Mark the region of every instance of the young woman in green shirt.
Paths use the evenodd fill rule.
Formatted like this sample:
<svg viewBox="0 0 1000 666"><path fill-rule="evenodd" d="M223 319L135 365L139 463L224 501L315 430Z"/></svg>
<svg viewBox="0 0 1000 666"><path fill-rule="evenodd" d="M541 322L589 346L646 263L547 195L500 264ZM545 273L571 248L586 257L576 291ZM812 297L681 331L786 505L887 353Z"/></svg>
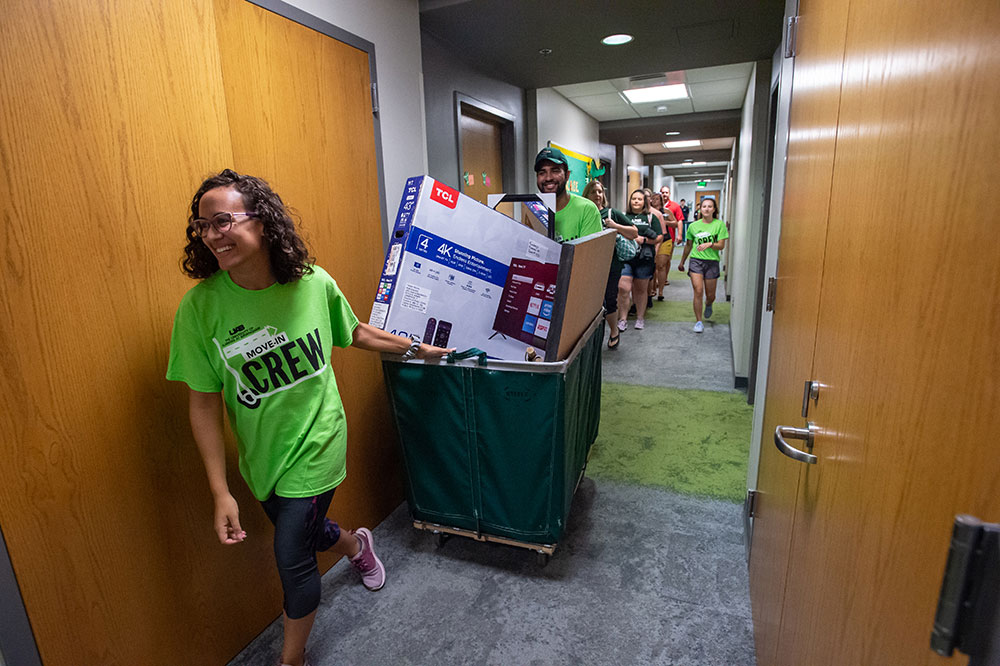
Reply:
<svg viewBox="0 0 1000 666"><path fill-rule="evenodd" d="M684 272L685 263L690 255L691 259L689 274L694 293L693 306L696 322L693 329L695 333L701 333L705 330L702 318L702 304L704 299L704 318L711 318L716 294L717 281L720 275L720 257L719 252L725 248L728 237L728 230L724 222L717 218L718 208L715 200L707 197L702 199L700 206L701 219L692 222L687 231L685 249L677 270Z"/></svg>
<svg viewBox="0 0 1000 666"><path fill-rule="evenodd" d="M221 544L238 545L248 537L240 523L240 510L227 482L223 411L227 413L238 444L240 472L274 526L274 554L284 594L284 636L281 665L302 666L307 662L304 651L320 599L320 579L315 552L329 550L348 557L369 590L381 589L386 579L385 568L376 555L370 529L342 530L325 516L336 488L346 476L346 422L337 384L328 356L334 348L349 346L404 355L404 359L441 357L450 351L389 333L358 321L335 281L313 261L281 199L264 180L226 170L202 183L191 202L183 271L200 282L184 295L175 319L166 378L185 382L189 388L189 416L194 438L203 460L214 501L214 529Z"/></svg>

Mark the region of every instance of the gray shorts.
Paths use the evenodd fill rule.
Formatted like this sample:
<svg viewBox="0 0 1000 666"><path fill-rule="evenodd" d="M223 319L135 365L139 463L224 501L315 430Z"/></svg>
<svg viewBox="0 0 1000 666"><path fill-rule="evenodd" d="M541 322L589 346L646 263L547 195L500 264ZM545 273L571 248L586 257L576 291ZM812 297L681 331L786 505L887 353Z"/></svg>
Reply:
<svg viewBox="0 0 1000 666"><path fill-rule="evenodd" d="M695 258L690 258L688 274L702 274L704 279L718 279L720 275L720 262L717 260L707 260Z"/></svg>

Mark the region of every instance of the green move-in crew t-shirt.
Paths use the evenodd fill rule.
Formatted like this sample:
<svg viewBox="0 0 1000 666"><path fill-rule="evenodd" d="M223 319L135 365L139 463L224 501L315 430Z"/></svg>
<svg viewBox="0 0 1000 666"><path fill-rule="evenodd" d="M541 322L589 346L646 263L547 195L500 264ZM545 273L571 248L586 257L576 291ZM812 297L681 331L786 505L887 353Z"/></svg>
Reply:
<svg viewBox="0 0 1000 666"><path fill-rule="evenodd" d="M565 207L555 213L556 234L564 241L568 241L602 231L603 225L599 210L596 205L589 199L570 193L569 201Z"/></svg>
<svg viewBox="0 0 1000 666"><path fill-rule="evenodd" d="M703 243L712 243L729 238L728 230L722 220L713 217L712 223L707 223L700 219L691 223L686 234L686 242L692 242L694 248ZM709 248L701 251L694 249L689 255L697 259L718 261L720 257L719 250Z"/></svg>
<svg viewBox="0 0 1000 666"><path fill-rule="evenodd" d="M234 284L226 271L219 271L186 292L177 310L171 341L167 379L182 381L197 392L222 392L231 425L238 442L240 471L257 500L264 501L273 493L285 497L310 497L338 486L346 476L346 418L328 355L332 348L350 346L358 320L335 282L322 268L314 267L313 273L286 284L274 284L262 290L248 290Z"/></svg>

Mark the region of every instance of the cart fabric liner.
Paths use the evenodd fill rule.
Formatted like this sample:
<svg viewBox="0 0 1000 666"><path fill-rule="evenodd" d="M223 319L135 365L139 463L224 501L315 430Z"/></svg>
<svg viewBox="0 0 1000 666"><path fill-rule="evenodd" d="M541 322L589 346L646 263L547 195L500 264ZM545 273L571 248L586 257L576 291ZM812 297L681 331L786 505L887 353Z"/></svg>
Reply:
<svg viewBox="0 0 1000 666"><path fill-rule="evenodd" d="M413 519L530 544L555 544L563 533L574 493L599 429L603 317L597 316L566 360L559 362L486 361L483 367L474 358L453 363L400 361L399 357L383 356L383 367L401 445L407 483L407 498Z"/></svg>

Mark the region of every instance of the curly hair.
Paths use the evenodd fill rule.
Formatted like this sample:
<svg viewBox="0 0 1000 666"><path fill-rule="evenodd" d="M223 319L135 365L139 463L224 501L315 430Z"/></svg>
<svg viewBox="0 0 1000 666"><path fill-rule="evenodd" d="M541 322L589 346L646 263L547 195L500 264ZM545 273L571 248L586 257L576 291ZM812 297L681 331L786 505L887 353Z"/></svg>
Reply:
<svg viewBox="0 0 1000 666"><path fill-rule="evenodd" d="M289 210L266 181L252 176L239 174L232 170L227 169L205 180L198 189L191 202L191 210L186 231L187 244L184 249L185 257L182 262L182 269L190 278L201 279L209 277L219 270L218 260L194 230L193 220L198 217L200 201L206 192L221 187L231 187L241 193L245 205L263 225L263 236L268 250L271 269L277 281L282 284L297 280L311 272L315 259L310 255L305 243L297 232Z"/></svg>

